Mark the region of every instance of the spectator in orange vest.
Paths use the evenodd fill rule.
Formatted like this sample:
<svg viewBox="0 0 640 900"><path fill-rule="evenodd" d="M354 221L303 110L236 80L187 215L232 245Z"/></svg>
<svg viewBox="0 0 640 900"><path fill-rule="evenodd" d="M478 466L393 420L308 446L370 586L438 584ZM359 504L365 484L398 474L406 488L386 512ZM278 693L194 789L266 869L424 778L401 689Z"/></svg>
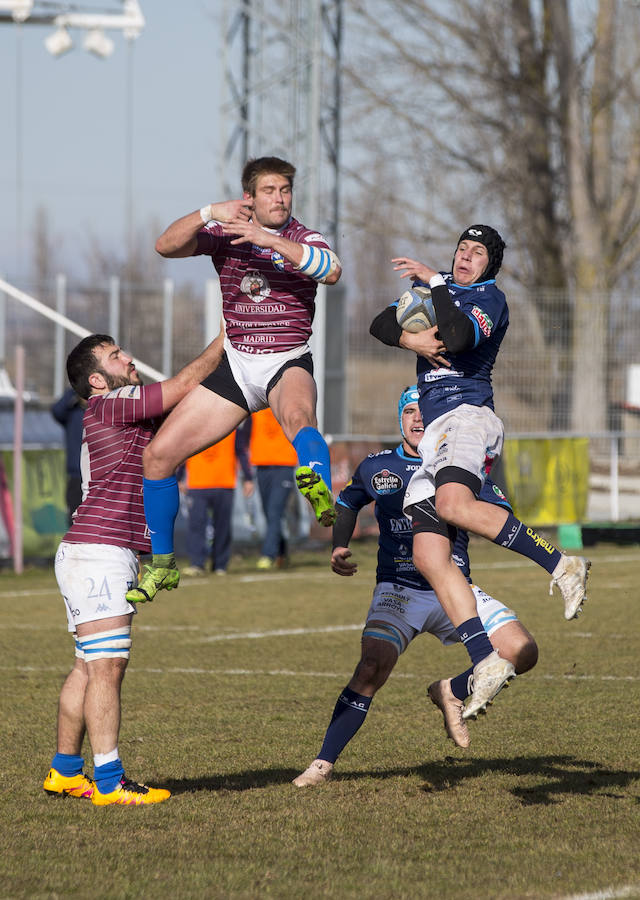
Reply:
<svg viewBox="0 0 640 900"><path fill-rule="evenodd" d="M187 547L190 565L183 571L185 575L195 576L204 574L207 555L207 528L210 512L213 526L213 537L211 549L211 569L217 575L225 575L230 560L232 543L232 519L233 501L237 478L237 466L240 462L244 478L244 494L251 493L253 489L251 468L248 461L247 436L236 430L223 440L186 460L184 478L180 483L188 496L188 516Z"/></svg>
<svg viewBox="0 0 640 900"><path fill-rule="evenodd" d="M262 545L262 554L257 563L259 569L269 570L276 565L285 565L288 558L287 543L284 535L283 520L286 506L294 484L294 468L298 463L295 449L285 436L269 407L253 414L251 418L251 432L249 444L249 456L251 464L255 469L259 492L266 521L266 529Z"/></svg>

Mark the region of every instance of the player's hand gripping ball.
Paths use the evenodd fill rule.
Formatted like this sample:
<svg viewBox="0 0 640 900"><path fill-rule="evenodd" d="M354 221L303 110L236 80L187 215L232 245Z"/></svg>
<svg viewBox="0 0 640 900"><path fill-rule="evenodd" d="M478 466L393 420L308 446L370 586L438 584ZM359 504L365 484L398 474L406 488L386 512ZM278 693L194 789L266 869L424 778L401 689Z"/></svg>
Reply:
<svg viewBox="0 0 640 900"><path fill-rule="evenodd" d="M416 286L405 291L398 300L396 311L396 319L402 329L409 332L416 333L436 325L436 318L431 296L431 291L429 287Z"/></svg>

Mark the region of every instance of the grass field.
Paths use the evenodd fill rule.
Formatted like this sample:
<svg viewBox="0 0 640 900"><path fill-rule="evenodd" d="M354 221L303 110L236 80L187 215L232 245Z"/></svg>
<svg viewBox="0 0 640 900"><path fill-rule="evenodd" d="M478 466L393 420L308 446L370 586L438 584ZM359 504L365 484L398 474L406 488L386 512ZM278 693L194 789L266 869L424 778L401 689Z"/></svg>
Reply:
<svg viewBox="0 0 640 900"><path fill-rule="evenodd" d="M337 696L348 680L359 656L359 634L373 584L374 544L355 544L360 573L350 580L330 574L326 554L300 552L287 572L255 574L255 557L237 561L228 577L186 580L177 592L162 594L136 618L132 658L123 691L124 716L119 749L130 777L173 790L171 800L148 808L96 808L86 801L48 797L41 786L54 750L57 695L74 655L52 569L31 569L20 577L0 571L0 640L2 644L2 721L0 781L0 897L7 898L397 898L591 898L640 897L640 596L640 547L595 546L588 604L580 620L565 623L559 596L549 597L547 575L515 555L483 542L471 543L475 580L514 608L540 644L540 663L499 696L488 715L471 724L472 746L464 752L446 741L439 712L425 699L426 684L467 667L461 647L443 648L431 635L418 638L401 659L391 680L375 699L365 725L337 763L334 781L318 788L296 789L289 783L316 755Z"/></svg>

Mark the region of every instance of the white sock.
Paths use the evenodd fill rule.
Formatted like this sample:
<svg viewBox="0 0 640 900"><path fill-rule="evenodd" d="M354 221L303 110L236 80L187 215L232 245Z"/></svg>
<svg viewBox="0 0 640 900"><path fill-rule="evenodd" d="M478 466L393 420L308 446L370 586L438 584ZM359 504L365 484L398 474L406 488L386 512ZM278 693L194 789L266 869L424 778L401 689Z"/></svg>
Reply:
<svg viewBox="0 0 640 900"><path fill-rule="evenodd" d="M119 754L117 746L115 749L109 752L102 754L98 753L94 754L94 767L98 767L119 759Z"/></svg>

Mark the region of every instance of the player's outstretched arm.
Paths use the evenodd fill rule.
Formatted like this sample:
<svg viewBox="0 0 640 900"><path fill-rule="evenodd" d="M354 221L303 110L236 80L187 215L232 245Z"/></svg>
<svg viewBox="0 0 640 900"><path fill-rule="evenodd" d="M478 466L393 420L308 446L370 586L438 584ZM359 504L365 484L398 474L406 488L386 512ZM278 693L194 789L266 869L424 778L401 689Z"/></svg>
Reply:
<svg viewBox="0 0 640 900"><path fill-rule="evenodd" d="M224 223L234 220L247 221L250 217L253 206L251 199L240 199L209 204L201 209L188 214L176 220L163 232L157 240L155 246L156 251L165 258L181 258L193 255L197 247L197 234L209 221L216 220Z"/></svg>
<svg viewBox="0 0 640 900"><path fill-rule="evenodd" d="M161 382L163 406L165 412L171 409L216 368L222 356L223 350L224 333L221 331L217 338L208 345L202 353L171 378Z"/></svg>
<svg viewBox="0 0 640 900"><path fill-rule="evenodd" d="M426 284L434 275L438 274L434 269L425 264L407 257L398 257L391 260L394 264L394 271L400 271L400 278L407 278L418 279Z"/></svg>
<svg viewBox="0 0 640 900"><path fill-rule="evenodd" d="M350 576L357 573L357 564L348 560L353 555L347 546L353 534L357 519L357 511L345 506L339 502L336 506L336 520L333 526L332 541L333 547L331 561L331 567L334 573L344 576Z"/></svg>
<svg viewBox="0 0 640 900"><path fill-rule="evenodd" d="M280 254L298 270L309 277L321 283L334 284L338 281L342 273L341 263L336 254L330 249L290 240L277 233L265 229L259 223L235 220L224 224L223 229L224 233L235 238L230 243L235 245L249 242L256 246L270 249Z"/></svg>

